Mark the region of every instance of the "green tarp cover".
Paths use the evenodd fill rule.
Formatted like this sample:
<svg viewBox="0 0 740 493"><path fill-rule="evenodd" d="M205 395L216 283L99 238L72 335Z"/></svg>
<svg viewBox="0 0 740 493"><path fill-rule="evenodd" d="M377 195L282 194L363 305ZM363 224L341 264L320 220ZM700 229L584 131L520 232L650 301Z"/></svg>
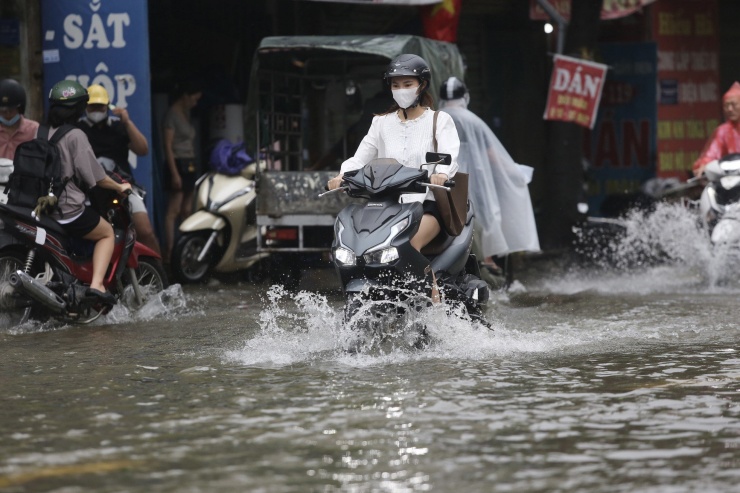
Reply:
<svg viewBox="0 0 740 493"><path fill-rule="evenodd" d="M384 57L390 60L401 54L408 53L419 55L429 64L432 74L431 91L435 98L443 81L452 76L463 78L463 65L462 58L455 44L409 35L345 35L341 36L280 36L264 38L254 56L251 70L250 87L248 97L245 127L247 143L250 149L256 148L256 138L257 74L260 69L260 58L272 56L285 56L285 52L309 50L327 50L351 54L364 54Z"/></svg>

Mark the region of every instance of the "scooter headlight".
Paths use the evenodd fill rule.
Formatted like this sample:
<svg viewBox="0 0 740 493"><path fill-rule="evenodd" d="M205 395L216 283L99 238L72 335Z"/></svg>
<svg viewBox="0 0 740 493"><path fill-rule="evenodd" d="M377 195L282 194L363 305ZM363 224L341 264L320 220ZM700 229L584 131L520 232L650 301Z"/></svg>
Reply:
<svg viewBox="0 0 740 493"><path fill-rule="evenodd" d="M343 247L339 247L334 250L334 257L337 262L343 265L355 265L356 261L355 253L348 249Z"/></svg>
<svg viewBox="0 0 740 493"><path fill-rule="evenodd" d="M363 257L367 264L386 264L397 260L399 256L397 249L390 246L392 240L398 236L409 224L409 217L406 217L391 227L389 235L383 243L367 250Z"/></svg>
<svg viewBox="0 0 740 493"><path fill-rule="evenodd" d="M390 247L382 250L377 251L370 253L366 253L363 257L367 264L386 264L394 261L399 258L398 250L394 247Z"/></svg>

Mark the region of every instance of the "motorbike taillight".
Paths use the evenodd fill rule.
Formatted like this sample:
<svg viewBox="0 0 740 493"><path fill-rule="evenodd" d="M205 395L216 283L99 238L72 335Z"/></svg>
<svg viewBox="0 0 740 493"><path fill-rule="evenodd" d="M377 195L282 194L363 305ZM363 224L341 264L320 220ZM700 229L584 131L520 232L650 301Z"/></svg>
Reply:
<svg viewBox="0 0 740 493"><path fill-rule="evenodd" d="M298 238L298 232L297 228L273 228L275 229L270 229L265 233L265 237L267 240L290 241L296 241Z"/></svg>

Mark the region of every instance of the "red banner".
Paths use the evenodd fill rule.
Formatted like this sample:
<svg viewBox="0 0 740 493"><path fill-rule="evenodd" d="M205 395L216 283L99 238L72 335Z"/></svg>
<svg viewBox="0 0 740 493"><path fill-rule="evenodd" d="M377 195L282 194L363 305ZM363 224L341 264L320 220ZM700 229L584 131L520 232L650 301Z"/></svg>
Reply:
<svg viewBox="0 0 740 493"><path fill-rule="evenodd" d="M575 123L589 128L593 127L604 84L607 66L600 64L555 54L553 72L551 78L546 109L543 118L547 120L556 120Z"/></svg>
<svg viewBox="0 0 740 493"><path fill-rule="evenodd" d="M719 35L718 2L714 0L674 0L657 2L654 9L653 30L658 47L658 76L657 173L659 177L672 177L687 178L694 162L717 126L721 123L721 98L725 88L719 88Z"/></svg>
<svg viewBox="0 0 740 493"><path fill-rule="evenodd" d="M641 9L648 4L655 2L655 0L603 0L601 15L601 19L605 20L614 19L627 16ZM566 20L570 20L571 0L548 0L549 4ZM550 17L539 5L537 0L530 0L530 20L550 21Z"/></svg>
<svg viewBox="0 0 740 493"><path fill-rule="evenodd" d="M459 22L462 0L443 0L436 5L421 7L420 9L424 32L424 36L431 39L444 41L454 43L457 39L457 30Z"/></svg>

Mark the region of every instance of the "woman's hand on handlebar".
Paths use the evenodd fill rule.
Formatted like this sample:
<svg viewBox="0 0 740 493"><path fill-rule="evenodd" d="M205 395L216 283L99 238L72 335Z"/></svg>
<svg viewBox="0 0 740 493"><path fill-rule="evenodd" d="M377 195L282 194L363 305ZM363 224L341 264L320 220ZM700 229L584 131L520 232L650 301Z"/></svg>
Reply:
<svg viewBox="0 0 740 493"><path fill-rule="evenodd" d="M132 193L132 187L130 183L120 183L119 186L118 193L122 195L126 195Z"/></svg>
<svg viewBox="0 0 740 493"><path fill-rule="evenodd" d="M443 173L437 173L430 176L430 182L435 185L444 186L446 181L449 179L448 175L447 175Z"/></svg>
<svg viewBox="0 0 740 493"><path fill-rule="evenodd" d="M343 179L343 174L340 173L340 174L333 178L328 181L328 189L331 190L338 189L336 188L340 187Z"/></svg>

